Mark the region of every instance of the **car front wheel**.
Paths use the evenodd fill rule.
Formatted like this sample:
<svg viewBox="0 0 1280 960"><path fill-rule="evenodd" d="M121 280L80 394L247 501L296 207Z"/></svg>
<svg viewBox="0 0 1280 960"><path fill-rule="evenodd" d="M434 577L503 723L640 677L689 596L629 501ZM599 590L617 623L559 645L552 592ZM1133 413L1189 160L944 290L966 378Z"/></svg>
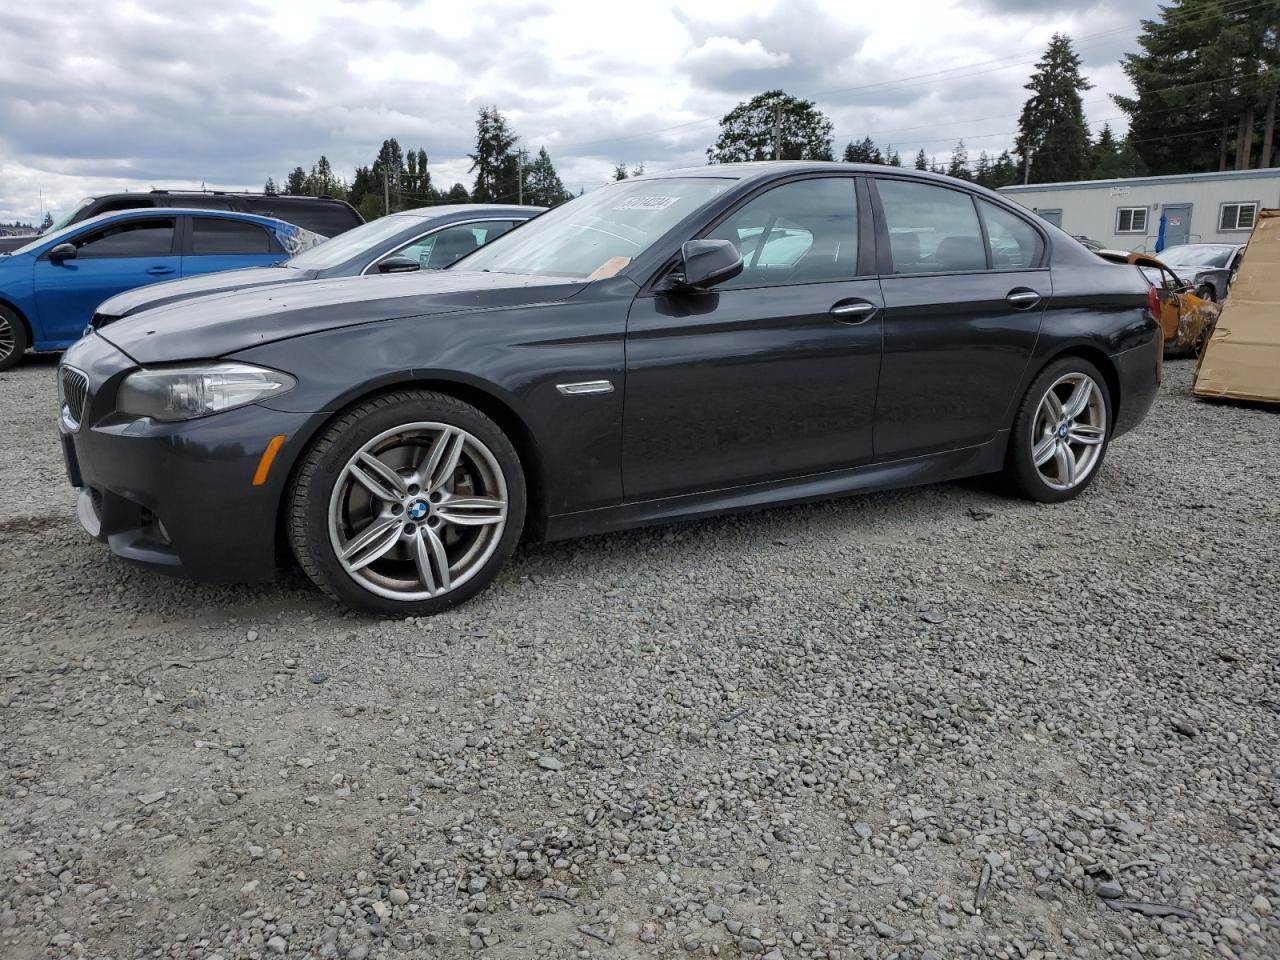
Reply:
<svg viewBox="0 0 1280 960"><path fill-rule="evenodd" d="M429 391L404 391L367 400L342 416L313 444L297 470L289 504L288 533L294 553L305 572L326 593L350 605L373 612L406 615L432 614L468 599L489 585L515 548L526 516L526 490L518 454L501 429L477 409L453 397Z"/></svg>
<svg viewBox="0 0 1280 960"><path fill-rule="evenodd" d="M0 371L8 370L18 365L29 345L26 329L21 319L8 309L0 306Z"/></svg>
<svg viewBox="0 0 1280 960"><path fill-rule="evenodd" d="M1005 476L1016 494L1042 502L1060 502L1076 497L1087 488L1099 470L1107 449L1111 419L1111 400L1105 380L1095 366L1082 358L1066 357L1052 363L1032 383L1014 420Z"/></svg>

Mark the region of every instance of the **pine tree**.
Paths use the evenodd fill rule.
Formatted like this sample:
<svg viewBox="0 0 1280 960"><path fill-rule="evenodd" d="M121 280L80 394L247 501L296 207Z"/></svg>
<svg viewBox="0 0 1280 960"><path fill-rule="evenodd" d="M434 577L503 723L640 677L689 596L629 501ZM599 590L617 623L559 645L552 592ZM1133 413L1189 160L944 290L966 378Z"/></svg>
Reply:
<svg viewBox="0 0 1280 960"><path fill-rule="evenodd" d="M880 164L884 164L884 158L879 148L869 136L856 143L851 141L846 147L842 158L844 162L850 162Z"/></svg>
<svg viewBox="0 0 1280 960"><path fill-rule="evenodd" d="M1015 184L1019 182L1019 173L1017 165L1008 151L1004 149L992 165L991 180L989 185L992 189Z"/></svg>
<svg viewBox="0 0 1280 960"><path fill-rule="evenodd" d="M975 182L982 186L990 188L993 186L992 181L992 162L988 154L985 150L980 152L979 156L976 162L973 178Z"/></svg>
<svg viewBox="0 0 1280 960"><path fill-rule="evenodd" d="M719 138L707 152L709 163L724 163L773 159L775 125L780 125L781 160L832 160L832 123L812 102L789 96L783 90L771 90L739 104L721 119Z"/></svg>
<svg viewBox="0 0 1280 960"><path fill-rule="evenodd" d="M535 159L526 169L526 183L524 199L526 204L550 207L569 199L569 195L554 167L545 146L539 150Z"/></svg>
<svg viewBox="0 0 1280 960"><path fill-rule="evenodd" d="M471 170L475 175L475 183L471 195L475 203L515 203L519 194L519 163L515 149L518 139L495 106L480 109L477 121L476 153L468 155L472 161Z"/></svg>
<svg viewBox="0 0 1280 960"><path fill-rule="evenodd" d="M902 167L903 165L900 154L896 151L891 151L888 155L886 162L888 166L897 167Z"/></svg>
<svg viewBox="0 0 1280 960"><path fill-rule="evenodd" d="M1272 164L1275 128L1276 89L1280 84L1280 44L1277 40L1280 0L1233 3L1220 0L1171 0L1160 7L1160 19L1144 20L1138 40L1141 52L1125 55L1121 63L1135 90L1134 97L1114 96L1115 103L1129 116L1129 137L1149 172L1160 175Z"/></svg>
<svg viewBox="0 0 1280 960"><path fill-rule="evenodd" d="M402 209L400 196L405 168L403 151L396 138L390 138L384 141L371 167L373 186L384 212L389 213Z"/></svg>
<svg viewBox="0 0 1280 960"><path fill-rule="evenodd" d="M947 167L947 175L956 178L967 180L973 179L968 169L968 153L963 140L959 140L953 151Z"/></svg>
<svg viewBox="0 0 1280 960"><path fill-rule="evenodd" d="M615 167L613 173L613 179L615 182L627 179L629 175L625 163L618 163Z"/></svg>
<svg viewBox="0 0 1280 960"><path fill-rule="evenodd" d="M929 170L929 163L928 158L922 147L917 154L914 163L914 169L921 171L925 171Z"/></svg>
<svg viewBox="0 0 1280 960"><path fill-rule="evenodd" d="M1089 132L1084 117L1081 93L1093 87L1080 73L1080 60L1066 35L1055 33L1025 88L1031 92L1022 110L1015 150L1024 163L1030 158L1030 183L1045 183L1086 179L1090 174Z"/></svg>
<svg viewBox="0 0 1280 960"><path fill-rule="evenodd" d="M632 169L629 176L633 178L643 176L645 169L644 163L642 162Z"/></svg>
<svg viewBox="0 0 1280 960"><path fill-rule="evenodd" d="M278 191L276 183L272 177L268 177L264 186L264 194L271 196L277 195Z"/></svg>
<svg viewBox="0 0 1280 960"><path fill-rule="evenodd" d="M337 182L329 162L323 154L313 166L305 184L305 192L313 196L330 195L335 187Z"/></svg>
<svg viewBox="0 0 1280 960"><path fill-rule="evenodd" d="M288 175L286 179L284 193L290 195L305 195L307 192L307 175L305 170L300 166L296 166Z"/></svg>
<svg viewBox="0 0 1280 960"><path fill-rule="evenodd" d="M471 202L471 196L462 183L456 183L444 194L444 199L451 203L467 203Z"/></svg>

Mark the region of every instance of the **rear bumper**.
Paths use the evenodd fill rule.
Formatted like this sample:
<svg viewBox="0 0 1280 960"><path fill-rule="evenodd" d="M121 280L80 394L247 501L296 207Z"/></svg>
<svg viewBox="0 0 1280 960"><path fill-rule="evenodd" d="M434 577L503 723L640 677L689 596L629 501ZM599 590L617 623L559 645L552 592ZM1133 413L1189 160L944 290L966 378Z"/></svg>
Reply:
<svg viewBox="0 0 1280 960"><path fill-rule="evenodd" d="M1163 340L1157 328L1151 342L1125 351L1113 357L1119 385L1119 398L1113 430L1113 437L1119 436L1133 429L1145 418L1157 396L1163 372Z"/></svg>
<svg viewBox="0 0 1280 960"><path fill-rule="evenodd" d="M78 516L87 533L108 544L115 555L153 570L210 582L247 582L273 579L276 571L279 506L292 464L309 434L308 424L314 415L286 413L250 406L207 418L178 424L156 424L149 421L107 421L72 432L65 423L59 424L68 449L68 471L73 483L79 479ZM254 473L271 437L282 434L287 437L264 484L253 486Z"/></svg>

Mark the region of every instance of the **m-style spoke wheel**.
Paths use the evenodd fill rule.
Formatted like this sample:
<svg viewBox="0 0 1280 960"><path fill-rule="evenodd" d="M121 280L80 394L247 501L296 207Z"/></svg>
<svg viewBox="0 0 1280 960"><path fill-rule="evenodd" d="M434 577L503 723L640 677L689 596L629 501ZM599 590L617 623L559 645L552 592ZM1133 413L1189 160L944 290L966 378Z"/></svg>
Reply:
<svg viewBox="0 0 1280 960"><path fill-rule="evenodd" d="M390 599L411 601L435 598L465 583L485 564L501 540L507 516L507 484L495 455L479 438L462 429L442 422L415 422L388 429L368 441L349 458L332 493L329 506L329 534L336 554L345 571L371 592Z"/></svg>
<svg viewBox="0 0 1280 960"><path fill-rule="evenodd" d="M1080 358L1067 357L1050 365L1031 385L1014 421L1006 474L1016 492L1033 499L1048 501L1061 501L1076 496L1086 488L1097 472L1106 451L1111 413L1109 393L1104 379L1094 365Z"/></svg>
<svg viewBox="0 0 1280 960"><path fill-rule="evenodd" d="M432 612L463 600L488 585L512 551L523 525L526 493L518 455L502 431L475 408L445 395L415 391L373 399L340 419L317 441L299 469L291 510L291 540L302 567L325 591L365 609L406 614Z"/></svg>

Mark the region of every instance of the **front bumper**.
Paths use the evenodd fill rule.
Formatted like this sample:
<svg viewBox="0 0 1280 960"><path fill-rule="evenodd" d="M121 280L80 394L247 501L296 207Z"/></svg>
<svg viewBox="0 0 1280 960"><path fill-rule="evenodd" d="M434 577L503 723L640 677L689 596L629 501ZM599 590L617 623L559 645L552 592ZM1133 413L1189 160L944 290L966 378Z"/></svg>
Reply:
<svg viewBox="0 0 1280 960"><path fill-rule="evenodd" d="M123 375L137 366L121 353L78 366L90 375L90 399L79 427L60 417L59 424L70 480L81 489L77 513L87 532L108 544L115 555L157 571L212 582L247 582L273 579L276 571L280 505L292 464L310 435L312 422L323 415L281 412L254 405L195 420L169 424L120 417L113 412L114 394ZM264 450L275 435L286 437L263 484L252 484Z"/></svg>

